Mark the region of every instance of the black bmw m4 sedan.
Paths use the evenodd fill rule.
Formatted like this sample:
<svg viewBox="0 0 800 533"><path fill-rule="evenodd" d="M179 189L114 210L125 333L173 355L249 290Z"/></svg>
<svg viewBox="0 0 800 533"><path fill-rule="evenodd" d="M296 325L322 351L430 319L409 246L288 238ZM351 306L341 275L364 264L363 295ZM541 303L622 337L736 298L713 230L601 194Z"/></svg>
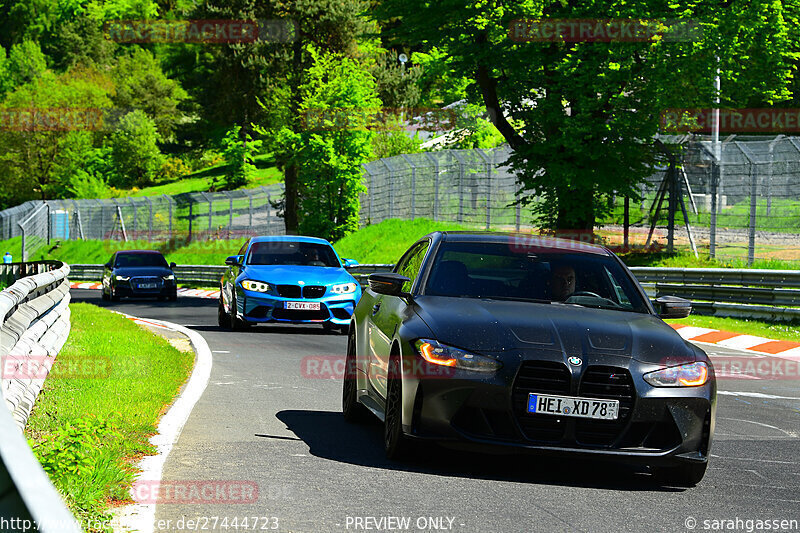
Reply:
<svg viewBox="0 0 800 533"><path fill-rule="evenodd" d="M615 254L600 246L550 238L480 233L437 232L420 239L402 256L391 273L372 274L350 324L343 392L343 415L349 422L361 421L373 414L383 421L387 457L398 459L426 440L465 450L574 455L645 464L661 483L685 486L697 484L705 473L714 429L716 385L712 364L704 351L685 341L661 319L686 317L692 308L688 300L665 296L651 302L633 275Z"/></svg>

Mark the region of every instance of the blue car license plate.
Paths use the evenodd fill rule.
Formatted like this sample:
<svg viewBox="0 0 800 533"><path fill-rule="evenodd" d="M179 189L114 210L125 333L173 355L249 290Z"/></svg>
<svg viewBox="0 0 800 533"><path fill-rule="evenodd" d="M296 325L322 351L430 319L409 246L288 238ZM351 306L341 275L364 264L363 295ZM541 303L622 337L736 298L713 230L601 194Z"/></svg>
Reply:
<svg viewBox="0 0 800 533"><path fill-rule="evenodd" d="M608 420L617 420L619 411L619 401L615 400L594 399L574 397L529 393L527 409L529 413L575 417Z"/></svg>

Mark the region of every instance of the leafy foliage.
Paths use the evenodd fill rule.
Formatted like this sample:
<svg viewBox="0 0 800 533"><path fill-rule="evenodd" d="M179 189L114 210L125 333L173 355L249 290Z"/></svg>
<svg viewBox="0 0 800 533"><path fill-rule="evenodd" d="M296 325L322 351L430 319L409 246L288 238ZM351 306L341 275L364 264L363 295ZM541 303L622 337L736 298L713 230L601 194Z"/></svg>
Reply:
<svg viewBox="0 0 800 533"><path fill-rule="evenodd" d="M157 172L163 163L163 156L159 150L157 142L159 138L155 122L141 110L136 110L125 115L121 118L116 130L110 138L111 155L115 168L112 185L119 187L143 186L152 183Z"/></svg>
<svg viewBox="0 0 800 533"><path fill-rule="evenodd" d="M227 170L223 177L222 185L227 189L234 189L244 186L257 170L254 164L256 155L262 144L262 140L253 140L249 134L243 133L237 124L227 133L222 142L224 159L227 165Z"/></svg>
<svg viewBox="0 0 800 533"><path fill-rule="evenodd" d="M319 128L309 129L295 129L285 126L276 131L258 129L269 138L272 148L283 151L282 156L298 168L299 200L299 229L301 233L319 236L332 240L338 239L358 228L359 195L363 190L361 165L370 159L372 131L353 121L339 126L332 120L324 119ZM326 112L344 113L351 117L361 117L380 105L373 76L354 59L332 54L318 54L312 50L315 61L307 73L307 81L300 89L301 98L300 112L326 118Z"/></svg>
<svg viewBox="0 0 800 533"><path fill-rule="evenodd" d="M439 67L449 74L470 80L466 90L470 102L486 107L494 124L515 152L510 161L518 175L526 200L540 222L555 228L590 229L607 208L607 198L615 192L636 197L635 185L647 175L658 152L652 138L658 131L660 111L670 108L711 107L713 95L714 56L719 56L723 80L723 105L751 107L787 99L787 86L796 56L790 35L796 32L794 3L762 0L745 4L715 4L640 2L605 0L581 4L563 0L532 1L522 0L505 3L433 3L421 0L383 0L376 11L380 20L400 22L386 31L387 37L430 54L443 54L448 59ZM508 37L511 21L525 18L584 19L614 18L700 20L704 37L697 42L669 42L665 39L637 42L517 42Z"/></svg>

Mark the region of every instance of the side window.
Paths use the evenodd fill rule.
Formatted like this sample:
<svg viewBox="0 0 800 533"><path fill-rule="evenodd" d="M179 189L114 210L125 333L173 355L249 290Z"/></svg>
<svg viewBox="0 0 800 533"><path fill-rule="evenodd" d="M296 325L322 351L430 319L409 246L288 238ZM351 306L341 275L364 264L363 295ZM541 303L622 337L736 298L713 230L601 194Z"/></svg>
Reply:
<svg viewBox="0 0 800 533"><path fill-rule="evenodd" d="M396 272L407 277L411 280L404 284L403 291L409 292L419 274L422 261L430 245L430 241L424 241L414 246L400 261L397 266Z"/></svg>
<svg viewBox="0 0 800 533"><path fill-rule="evenodd" d="M113 255L112 255L108 262L111 265L112 269L115 265L116 254L115 254Z"/></svg>
<svg viewBox="0 0 800 533"><path fill-rule="evenodd" d="M247 239L244 243L242 247L240 249L237 255L244 255L250 242L250 239Z"/></svg>

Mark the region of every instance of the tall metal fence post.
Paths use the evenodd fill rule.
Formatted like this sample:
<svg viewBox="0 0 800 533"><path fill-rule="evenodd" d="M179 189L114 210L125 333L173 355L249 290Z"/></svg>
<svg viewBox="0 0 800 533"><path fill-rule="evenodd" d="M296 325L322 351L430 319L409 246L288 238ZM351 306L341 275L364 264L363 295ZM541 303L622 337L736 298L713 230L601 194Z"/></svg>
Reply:
<svg viewBox="0 0 800 533"><path fill-rule="evenodd" d="M396 180L393 172L390 166L386 162L384 158L379 159L387 171L387 178L389 182L389 213L388 218L395 218L395 196L396 192L395 188L396 184Z"/></svg>
<svg viewBox="0 0 800 533"><path fill-rule="evenodd" d="M154 217L153 206L152 201L150 197L145 197L147 201L149 210L148 236L148 242L152 242L153 233L154 229L153 225L154 223Z"/></svg>
<svg viewBox="0 0 800 533"><path fill-rule="evenodd" d="M173 236L173 213L172 198L164 193L164 196L167 201L168 211L168 229L169 239L171 240Z"/></svg>
<svg viewBox="0 0 800 533"><path fill-rule="evenodd" d="M410 207L411 211L410 216L411 220L415 220L416 200L416 166L411 158L406 154L402 154L402 156L406 162L411 168L412 171L411 176L411 197L410 201L411 203Z"/></svg>
<svg viewBox="0 0 800 533"><path fill-rule="evenodd" d="M709 258L716 258L716 241L717 219L718 189L718 185L720 178L720 162L717 158L718 154L713 154L712 158L711 173L711 204L709 238Z"/></svg>
<svg viewBox="0 0 800 533"><path fill-rule="evenodd" d="M267 193L267 202L266 206L267 216L267 231L271 234L271 201L271 197L269 193Z"/></svg>
<svg viewBox="0 0 800 533"><path fill-rule="evenodd" d="M188 229L187 243L192 240L193 219L193 206L194 202L192 198L189 198Z"/></svg>
<svg viewBox="0 0 800 533"><path fill-rule="evenodd" d="M486 230L489 230L491 222L491 204L492 174L493 166L491 158L487 155L485 150L476 149L478 153L484 161L486 169L486 209L485 226Z"/></svg>
<svg viewBox="0 0 800 533"><path fill-rule="evenodd" d="M213 224L213 197L209 197L208 195L205 195L208 201L208 233L207 240L212 238Z"/></svg>
<svg viewBox="0 0 800 533"><path fill-rule="evenodd" d="M748 254L748 266L752 266L755 256L755 238L757 207L757 192L758 166L756 162L751 159L750 170L751 177L750 190L750 200Z"/></svg>
<svg viewBox="0 0 800 533"><path fill-rule="evenodd" d="M137 208L136 203L133 198L129 198L129 201L132 207L133 211L132 238L136 239L138 235L137 232L137 218L138 220L137 212Z"/></svg>

